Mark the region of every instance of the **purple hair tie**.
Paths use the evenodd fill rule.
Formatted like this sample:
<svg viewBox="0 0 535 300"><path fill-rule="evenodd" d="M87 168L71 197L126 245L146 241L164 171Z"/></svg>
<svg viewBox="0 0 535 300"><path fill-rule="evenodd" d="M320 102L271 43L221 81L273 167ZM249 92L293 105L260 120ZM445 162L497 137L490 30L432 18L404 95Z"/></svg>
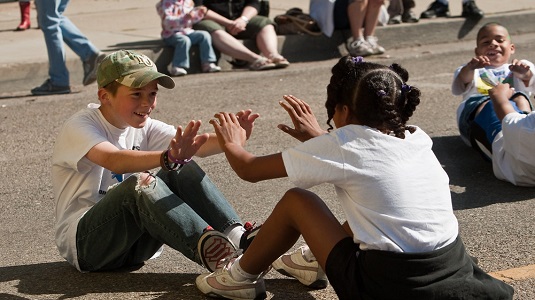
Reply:
<svg viewBox="0 0 535 300"><path fill-rule="evenodd" d="M401 87L402 92L405 93L410 92L412 88L411 86L403 83Z"/></svg>
<svg viewBox="0 0 535 300"><path fill-rule="evenodd" d="M381 89L382 90L378 90L377 92L377 96L384 97L382 96L386 96L386 92L385 91Z"/></svg>
<svg viewBox="0 0 535 300"><path fill-rule="evenodd" d="M364 60L362 56L356 56L351 58L354 64L357 64L363 62Z"/></svg>

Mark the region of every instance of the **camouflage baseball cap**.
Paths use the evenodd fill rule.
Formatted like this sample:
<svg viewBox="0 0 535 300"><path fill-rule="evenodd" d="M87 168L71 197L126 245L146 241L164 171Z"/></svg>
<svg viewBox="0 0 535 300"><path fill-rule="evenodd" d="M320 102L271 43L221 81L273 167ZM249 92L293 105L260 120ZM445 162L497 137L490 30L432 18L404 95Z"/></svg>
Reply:
<svg viewBox="0 0 535 300"><path fill-rule="evenodd" d="M119 50L106 56L99 65L97 73L97 82L99 88L103 87L114 81L116 81L126 86L134 88L140 88L146 85L150 82L157 79L159 84L164 87L170 89L175 88L175 83L172 78L162 73L158 72L156 65L147 56L127 50Z"/></svg>

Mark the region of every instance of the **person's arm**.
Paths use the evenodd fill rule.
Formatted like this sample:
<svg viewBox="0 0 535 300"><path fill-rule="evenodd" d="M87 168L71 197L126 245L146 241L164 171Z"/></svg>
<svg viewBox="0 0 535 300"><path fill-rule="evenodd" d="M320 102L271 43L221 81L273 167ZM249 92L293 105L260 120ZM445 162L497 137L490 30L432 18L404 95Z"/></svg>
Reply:
<svg viewBox="0 0 535 300"><path fill-rule="evenodd" d="M218 113L210 122L213 126L218 138L219 143L225 154L228 161L232 168L241 179L251 182L256 182L271 179L285 177L287 176L281 153L263 156L255 156L244 149L245 142L247 138L245 129L240 124L236 116L231 113Z"/></svg>
<svg viewBox="0 0 535 300"><path fill-rule="evenodd" d="M490 60L485 56L476 56L478 57L473 57L460 71L457 77L458 77L465 86L472 82L474 78L474 71L479 68L482 68L486 66L490 65Z"/></svg>
<svg viewBox="0 0 535 300"><path fill-rule="evenodd" d="M119 149L111 143L106 141L93 146L86 155L89 160L98 165L115 173L120 174L136 172L141 172L161 166L162 151L142 151ZM183 131L181 125L177 129L175 137L170 141L169 148L169 153L172 157L168 157L168 162L172 164L172 158L179 160L185 160L190 159L209 138L208 134L197 135L201 122L199 121L190 121Z"/></svg>
<svg viewBox="0 0 535 300"><path fill-rule="evenodd" d="M494 109L499 120L502 121L505 116L510 113L516 112L511 104L509 100L513 96L513 91L508 84L500 83L493 88L489 90L489 95L491 99Z"/></svg>

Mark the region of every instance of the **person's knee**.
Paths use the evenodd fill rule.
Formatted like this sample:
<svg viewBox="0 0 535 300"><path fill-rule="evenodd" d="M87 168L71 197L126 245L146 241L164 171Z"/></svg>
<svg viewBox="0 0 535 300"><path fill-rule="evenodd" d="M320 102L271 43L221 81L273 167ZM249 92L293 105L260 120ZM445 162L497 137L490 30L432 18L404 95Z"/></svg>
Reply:
<svg viewBox="0 0 535 300"><path fill-rule="evenodd" d="M151 173L147 172L141 172L143 173L138 173L137 176L138 180L137 181L137 188L141 188L148 187L155 179L155 178Z"/></svg>
<svg viewBox="0 0 535 300"><path fill-rule="evenodd" d="M304 189L298 188L292 188L285 193L280 202L284 205L287 205L295 207L308 207L312 205L317 201L321 201L321 199L314 193Z"/></svg>

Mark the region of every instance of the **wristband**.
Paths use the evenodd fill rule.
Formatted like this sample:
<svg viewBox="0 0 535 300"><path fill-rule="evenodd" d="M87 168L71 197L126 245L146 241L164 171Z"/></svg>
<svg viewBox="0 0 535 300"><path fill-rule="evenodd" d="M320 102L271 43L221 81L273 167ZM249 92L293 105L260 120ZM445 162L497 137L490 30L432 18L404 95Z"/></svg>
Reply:
<svg viewBox="0 0 535 300"><path fill-rule="evenodd" d="M177 168L178 164L176 163L170 164L168 154L169 156L169 151L167 150L168 151L163 151L160 157L160 164L161 168L168 171L172 171L177 170Z"/></svg>
<svg viewBox="0 0 535 300"><path fill-rule="evenodd" d="M189 163L192 159L190 158L186 159L182 159L180 160L173 157L169 149L167 152L168 159L172 161L173 163L183 165Z"/></svg>
<svg viewBox="0 0 535 300"><path fill-rule="evenodd" d="M243 15L239 17L247 24L249 21L249 20L245 15L244 17Z"/></svg>

